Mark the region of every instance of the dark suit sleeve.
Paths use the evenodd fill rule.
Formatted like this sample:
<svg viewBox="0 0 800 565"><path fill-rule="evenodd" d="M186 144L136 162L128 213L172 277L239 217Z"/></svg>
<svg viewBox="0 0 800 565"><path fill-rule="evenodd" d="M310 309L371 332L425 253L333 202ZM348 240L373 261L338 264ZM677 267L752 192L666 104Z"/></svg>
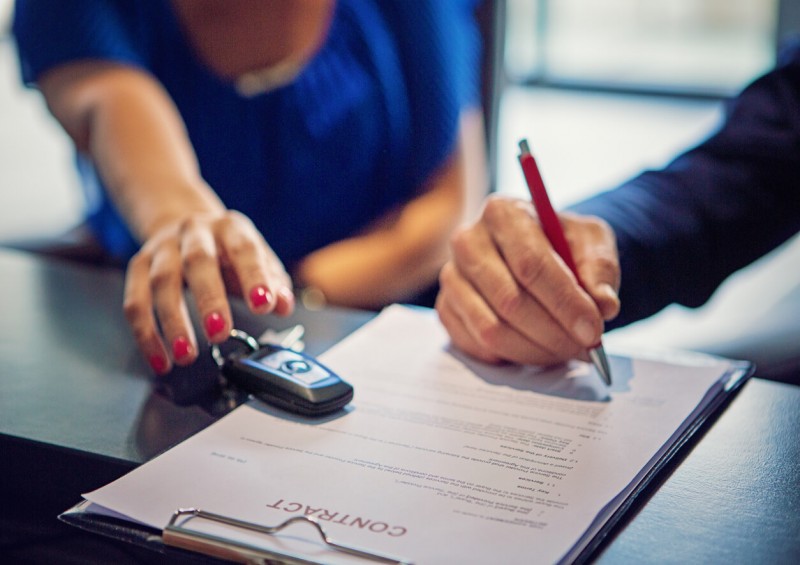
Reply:
<svg viewBox="0 0 800 565"><path fill-rule="evenodd" d="M620 292L622 312L609 328L621 326L651 315L672 303L693 307L702 305L726 277L782 244L800 230L800 42L787 48L774 70L757 80L729 103L724 123L714 135L698 146L679 156L663 170L646 172L619 187L573 206L571 210L601 217L610 223L616 233L621 256L622 280Z"/></svg>

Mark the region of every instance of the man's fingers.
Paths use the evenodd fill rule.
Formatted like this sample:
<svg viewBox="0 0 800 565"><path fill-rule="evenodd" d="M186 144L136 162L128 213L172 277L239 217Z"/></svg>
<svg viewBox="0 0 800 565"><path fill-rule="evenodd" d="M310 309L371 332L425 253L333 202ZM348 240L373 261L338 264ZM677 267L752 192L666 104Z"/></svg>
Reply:
<svg viewBox="0 0 800 565"><path fill-rule="evenodd" d="M609 225L600 218L579 216L567 214L563 215L575 236L576 243L574 252L576 263L582 282L599 309L604 320L610 320L618 315L620 307L618 292L620 285L620 267L615 235Z"/></svg>
<svg viewBox="0 0 800 565"><path fill-rule="evenodd" d="M582 288L567 266L555 252L536 221L530 206L521 202L514 207L499 201L492 206L486 205L484 219L499 251L518 284L534 298L575 342L584 347L589 347L598 341L602 332L602 321L599 310L592 299Z"/></svg>
<svg viewBox="0 0 800 565"><path fill-rule="evenodd" d="M476 357L486 360L494 358L502 360L525 364L547 365L562 361L575 352L576 346L566 337L562 345L554 342L551 332L546 331L547 322L533 326L537 331L529 332L535 335L528 335L520 331L498 314L452 264L447 264L441 271L442 290L437 301L437 309L441 308L443 322L451 335L456 334L454 342ZM537 308L528 298L528 307ZM550 325L557 327L551 320Z"/></svg>

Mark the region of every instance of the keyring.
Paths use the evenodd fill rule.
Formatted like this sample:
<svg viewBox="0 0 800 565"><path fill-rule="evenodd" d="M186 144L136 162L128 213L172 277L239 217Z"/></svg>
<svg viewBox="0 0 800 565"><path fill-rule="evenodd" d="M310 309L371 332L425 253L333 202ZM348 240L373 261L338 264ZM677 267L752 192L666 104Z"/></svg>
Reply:
<svg viewBox="0 0 800 565"><path fill-rule="evenodd" d="M251 352L257 351L260 347L256 339L244 331L236 329L232 329L230 333L229 338L240 342L248 346ZM219 368L222 368L225 362L225 359L221 352L218 344L212 344L210 349L212 358L213 358Z"/></svg>

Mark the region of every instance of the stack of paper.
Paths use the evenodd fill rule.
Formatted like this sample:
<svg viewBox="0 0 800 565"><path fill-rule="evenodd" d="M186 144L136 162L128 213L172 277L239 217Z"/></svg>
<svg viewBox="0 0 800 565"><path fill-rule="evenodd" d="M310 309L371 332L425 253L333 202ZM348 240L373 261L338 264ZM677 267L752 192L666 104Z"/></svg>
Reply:
<svg viewBox="0 0 800 565"><path fill-rule="evenodd" d="M545 563L575 559L616 511L716 404L748 374L741 363L704 356L651 357L610 355L614 384L608 389L588 364L578 362L554 369L484 365L454 352L434 312L393 306L319 359L355 387L355 399L341 414L322 420L299 419L254 402L240 407L205 430L111 484L84 497L95 505L161 530L177 508L194 507L254 523L272 525L299 514L315 518L334 540L415 563ZM226 526L204 523L190 526L253 546L265 546L329 563L364 562L325 547L311 529L301 524L274 536L248 534Z"/></svg>

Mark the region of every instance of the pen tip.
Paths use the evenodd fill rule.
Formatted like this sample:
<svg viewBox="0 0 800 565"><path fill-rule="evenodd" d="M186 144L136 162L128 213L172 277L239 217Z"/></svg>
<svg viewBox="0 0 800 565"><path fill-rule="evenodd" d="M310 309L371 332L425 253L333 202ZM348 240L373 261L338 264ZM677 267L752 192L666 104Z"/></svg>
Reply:
<svg viewBox="0 0 800 565"><path fill-rule="evenodd" d="M610 367L608 361L604 348L601 345L589 351L589 355L601 378L608 387L612 384Z"/></svg>
<svg viewBox="0 0 800 565"><path fill-rule="evenodd" d="M530 153L530 151L527 139L523 138L523 139L519 141L518 145L519 145L520 150L523 154Z"/></svg>

